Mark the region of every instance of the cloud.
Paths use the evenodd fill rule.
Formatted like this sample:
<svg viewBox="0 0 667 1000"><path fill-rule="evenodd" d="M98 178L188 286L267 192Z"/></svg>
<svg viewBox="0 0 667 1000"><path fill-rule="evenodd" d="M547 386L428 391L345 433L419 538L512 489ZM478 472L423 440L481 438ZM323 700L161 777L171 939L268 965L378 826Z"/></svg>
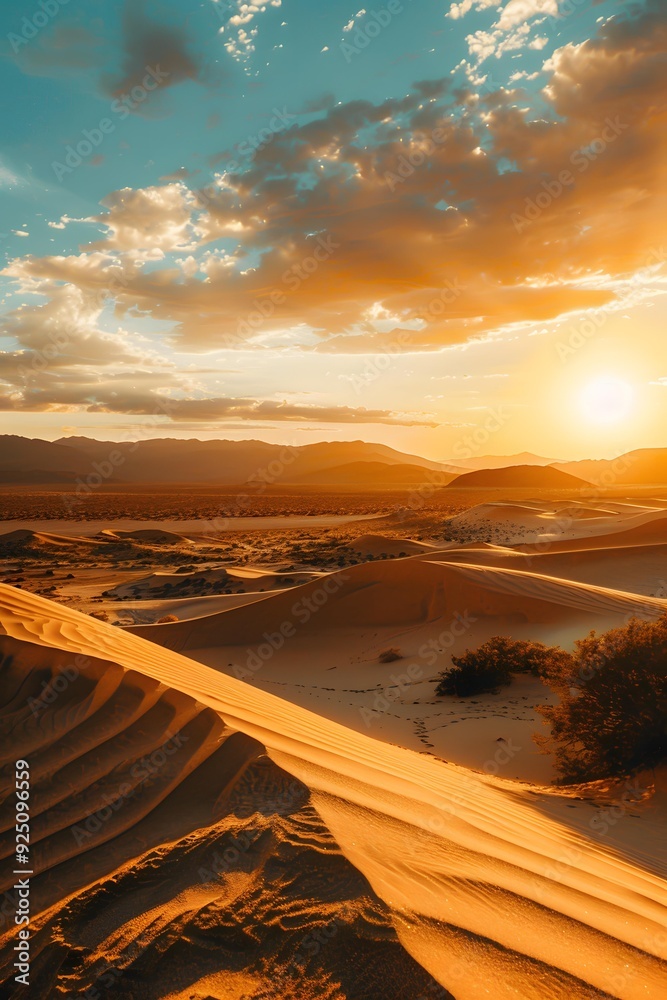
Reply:
<svg viewBox="0 0 667 1000"><path fill-rule="evenodd" d="M497 59L506 53L526 48L540 51L547 43L548 39L543 37L530 38L532 27L530 22L538 18L537 24L542 24L548 17L557 18L559 11L559 0L510 0L501 8L496 8L500 16L488 29L478 29L466 37L469 52L473 59L473 65L465 68L470 79L474 79L476 70L492 55ZM449 13L450 17L463 17L471 8L471 4L466 1L462 4L453 5ZM484 10L493 5L483 0L480 4L475 4L476 10Z"/></svg>
<svg viewBox="0 0 667 1000"><path fill-rule="evenodd" d="M103 224L107 230L106 237L92 245L92 249L137 250L147 250L158 249L163 252L188 248L192 240L192 210L196 200L186 187L178 181L164 185L140 189L125 188L114 192L102 200L101 204L107 211L88 220Z"/></svg>
<svg viewBox="0 0 667 1000"><path fill-rule="evenodd" d="M509 0L502 9L497 25L499 29L506 31L540 15L557 17L559 6L558 0Z"/></svg>
<svg viewBox="0 0 667 1000"><path fill-rule="evenodd" d="M273 8L280 8L283 0L270 0L263 2L248 3L243 0L236 0L237 12L230 17L228 23L228 30L234 33L225 44L225 48L229 55L237 62L243 64L248 62L255 51L255 43L258 33L258 26L250 27L251 23L260 15Z"/></svg>
<svg viewBox="0 0 667 1000"><path fill-rule="evenodd" d="M652 5L643 17L604 24L595 39L559 48L547 62L546 110L531 114L522 91L499 90L482 98L452 94L444 81L420 81L404 98L335 104L315 119L275 135L245 167L217 175L203 196L178 183L112 192L96 220L107 233L89 252L71 257L22 258L4 269L8 276L72 283L89 294L98 294L122 268L124 281L114 291L119 316L142 312L170 326L172 343L189 349L266 348L268 344L299 346L303 351L375 352L390 348L402 329L410 332L403 350L432 350L481 338L507 326L545 320L613 302L615 284L644 264L650 248L662 242L662 176L666 142L659 122L666 15ZM146 268L138 266L141 254L155 261L174 250L186 251L179 262ZM375 318L393 316L393 334ZM572 183L557 182L565 170L572 174Z"/></svg>
<svg viewBox="0 0 667 1000"><path fill-rule="evenodd" d="M0 189L11 189L15 187L24 187L26 184L26 180L9 168L0 158Z"/></svg>
<svg viewBox="0 0 667 1000"><path fill-rule="evenodd" d="M497 6L497 0L462 0L458 3L452 3L446 16L452 19L457 20L466 16L471 10L482 11L493 6Z"/></svg>
<svg viewBox="0 0 667 1000"><path fill-rule="evenodd" d="M167 76L159 86L163 90L186 80L200 80L203 68L203 60L191 51L189 40L183 26L171 27L162 22L149 19L145 13L145 0L126 0L122 21L123 33L123 49L122 62L119 73L103 77L102 84L104 90L109 96L118 97L140 85L149 69L158 69Z"/></svg>
<svg viewBox="0 0 667 1000"><path fill-rule="evenodd" d="M355 22L367 14L366 10L362 8L354 15L350 19L343 27L342 30L345 33L349 32L354 28Z"/></svg>
<svg viewBox="0 0 667 1000"><path fill-rule="evenodd" d="M105 42L82 25L71 21L55 24L49 32L42 32L34 40L18 49L15 58L16 64L24 74L40 77L58 78L80 73L94 68L99 65L100 49Z"/></svg>
<svg viewBox="0 0 667 1000"><path fill-rule="evenodd" d="M300 112L302 114L313 114L328 111L336 105L336 99L334 94L330 92L326 92L317 97L311 99L306 102Z"/></svg>
<svg viewBox="0 0 667 1000"><path fill-rule="evenodd" d="M207 367L179 364L165 358L159 347L119 329L111 333L100 328L104 296L71 283L61 285L48 280L24 279L25 290L47 297L43 305L23 305L7 316L1 334L16 341L16 349L0 352L0 409L16 411L101 412L134 415L162 414L175 423L210 421L229 423L241 421L358 424L388 424L406 426L438 426L430 417L381 409L304 403L292 400L203 395L200 377L239 373L219 366ZM98 273L101 254L96 255L98 268L86 267L81 258L62 259L63 264L79 268L80 276Z"/></svg>
<svg viewBox="0 0 667 1000"><path fill-rule="evenodd" d="M405 415L378 409L355 408L347 406L321 406L280 401L237 398L175 399L151 397L142 403L125 399L107 402L87 409L100 409L106 412L121 412L136 415L144 415L155 412L156 402L175 421L237 420L320 423L385 424L408 426L438 426L437 422L413 415Z"/></svg>
<svg viewBox="0 0 667 1000"><path fill-rule="evenodd" d="M285 401L227 397L209 398L177 398L141 385L141 379L135 374L131 377L124 376L114 384L106 379L93 378L73 384L63 380L54 379L45 387L28 386L4 391L0 388L0 410L108 413L142 416L162 414L175 423L208 421L223 422L237 421L329 423L342 424L380 424L437 427L438 422L416 415L395 413L386 410L291 403ZM17 363L17 356L7 359L0 352L0 378ZM156 376L146 375L143 380L157 382Z"/></svg>
<svg viewBox="0 0 667 1000"><path fill-rule="evenodd" d="M103 306L98 297L70 283L65 285L43 286L43 292L49 296L47 302L39 305L23 305L8 314L2 325L2 334L15 339L19 347L26 349L24 364L38 374L47 369L74 367L89 365L97 366L144 361L156 364L160 357L153 351L142 351L136 341L123 330L111 333L101 330L98 325Z"/></svg>

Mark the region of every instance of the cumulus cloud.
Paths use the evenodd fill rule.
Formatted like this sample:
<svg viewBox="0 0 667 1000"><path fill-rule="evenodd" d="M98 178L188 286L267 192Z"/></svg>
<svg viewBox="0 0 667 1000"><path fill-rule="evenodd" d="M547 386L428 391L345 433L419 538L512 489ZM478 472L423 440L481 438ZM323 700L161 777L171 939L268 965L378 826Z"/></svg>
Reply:
<svg viewBox="0 0 667 1000"><path fill-rule="evenodd" d="M500 30L507 30L538 16L543 15L554 17L558 16L559 0L509 0L502 9L497 25Z"/></svg>
<svg viewBox="0 0 667 1000"><path fill-rule="evenodd" d="M192 213L195 199L186 187L177 181L169 184L141 189L124 188L107 196L100 204L108 211L89 220L101 223L107 228L107 236L93 245L93 249L138 250L159 250L163 252L186 248L191 244L193 234Z"/></svg>
<svg viewBox="0 0 667 1000"><path fill-rule="evenodd" d="M488 29L478 29L466 37L469 51L473 64L468 70L469 78L473 79L480 66L493 55L498 58L508 52L514 52L524 48L539 50L545 46L548 40L545 36L530 38L534 22L538 25L543 23L547 18L556 19L559 13L559 0L509 0L504 7L497 8L499 16ZM472 4L465 1L461 4L450 7L449 17L461 18L472 9ZM484 0L474 5L477 10L483 10L493 5Z"/></svg>
<svg viewBox="0 0 667 1000"><path fill-rule="evenodd" d="M490 7L497 5L497 0L462 0L458 3L452 3L447 14L448 17L455 20L465 17L471 10L482 11Z"/></svg>
<svg viewBox="0 0 667 1000"><path fill-rule="evenodd" d="M99 365L136 362L143 359L156 363L158 354L142 352L127 332L107 333L98 326L103 306L93 294L70 283L45 289L48 299L45 303L36 305L23 305L8 314L3 324L2 334L14 338L20 347L26 349L25 363L32 364L34 358L42 357L45 363L32 367L40 371L47 367L68 367L74 365Z"/></svg>
<svg viewBox="0 0 667 1000"><path fill-rule="evenodd" d="M282 6L282 0L270 0L263 2L248 3L243 0L236 0L237 11L227 20L231 36L225 44L225 48L229 55L237 62L243 64L248 62L255 50L255 44L258 33L258 28L256 24L252 25L258 16L273 8L278 8Z"/></svg>

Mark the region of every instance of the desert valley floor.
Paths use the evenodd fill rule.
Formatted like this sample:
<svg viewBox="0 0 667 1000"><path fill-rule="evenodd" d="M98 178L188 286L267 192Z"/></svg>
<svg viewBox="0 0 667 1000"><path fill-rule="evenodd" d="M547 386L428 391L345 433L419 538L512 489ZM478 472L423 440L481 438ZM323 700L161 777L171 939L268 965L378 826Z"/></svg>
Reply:
<svg viewBox="0 0 667 1000"><path fill-rule="evenodd" d="M667 493L609 491L595 495L483 496L439 516L337 509L295 519L286 511L218 522L184 516L52 517L49 501L0 525L1 726L12 738L3 745L0 996L168 1000L437 1000L579 1000L585 998L656 1000L667 995L667 778L661 770L625 781L556 786L552 760L532 740L545 727L535 707L554 697L538 678L518 677L500 693L465 699L435 696L436 679L456 655L498 634L564 646L638 617L652 621L667 612ZM17 758L31 761L33 965L30 990L13 988L13 812L8 797Z"/></svg>

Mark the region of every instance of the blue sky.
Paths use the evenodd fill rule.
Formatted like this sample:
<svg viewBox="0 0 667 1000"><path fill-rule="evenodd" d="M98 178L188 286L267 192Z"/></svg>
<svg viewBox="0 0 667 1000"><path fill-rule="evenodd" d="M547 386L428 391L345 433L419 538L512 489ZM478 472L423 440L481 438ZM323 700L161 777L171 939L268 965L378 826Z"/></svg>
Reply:
<svg viewBox="0 0 667 1000"><path fill-rule="evenodd" d="M654 355L662 310L661 247L653 228L660 148L653 127L664 17L662 4L555 0L392 1L366 8L337 0L319 4L305 0L244 4L237 0L125 5L100 0L21 2L2 8L2 85L7 98L0 156L3 319L0 395L8 427L50 439L71 432L113 437L159 411L158 430L138 427L138 433L247 437L299 441L362 436L442 458L497 405L513 411L487 450L556 450L557 456L613 452L622 426L625 445L657 444L667 376ZM568 345L589 312L597 327L570 356ZM564 395L587 421L553 419ZM556 196L559 172L573 174ZM597 418L589 401L603 399Z"/></svg>

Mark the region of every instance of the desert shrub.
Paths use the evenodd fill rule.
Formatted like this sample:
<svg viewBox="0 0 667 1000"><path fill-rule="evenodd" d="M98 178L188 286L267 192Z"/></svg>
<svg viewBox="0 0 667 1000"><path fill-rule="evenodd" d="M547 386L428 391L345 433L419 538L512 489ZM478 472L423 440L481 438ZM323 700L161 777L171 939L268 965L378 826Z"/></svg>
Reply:
<svg viewBox="0 0 667 1000"><path fill-rule="evenodd" d="M487 658L484 654L478 655L480 651L467 651L462 657L452 657L453 665L451 669L440 674L440 680L436 689L436 694L442 696L468 697L472 695L497 691L510 682L510 674L501 662L495 662L493 657Z"/></svg>
<svg viewBox="0 0 667 1000"><path fill-rule="evenodd" d="M484 693L494 692L509 684L513 673L528 673L538 676L544 676L559 669L566 669L572 659L570 655L556 647L548 647L541 643L522 640L516 640L503 636L494 636L474 651L468 650L461 656L452 656L452 669L440 674L440 680L435 694L463 697Z"/></svg>
<svg viewBox="0 0 667 1000"><path fill-rule="evenodd" d="M390 663L401 659L404 657L398 648L389 648L379 653L378 660L381 663Z"/></svg>
<svg viewBox="0 0 667 1000"><path fill-rule="evenodd" d="M548 673L548 680L560 696L559 705L540 707L540 712L551 728L551 736L536 736L540 748L554 754L556 767L561 778L566 781L592 780L627 773L642 767L651 767L667 760L667 614L657 621L647 622L634 619L624 626L600 635L593 633L576 644L576 651L572 662Z"/></svg>
<svg viewBox="0 0 667 1000"><path fill-rule="evenodd" d="M480 648L486 650L488 655L495 655L503 660L510 674L521 673L526 673L543 678L555 672L565 671L572 665L572 655L558 647L548 646L540 642L527 640L513 640L507 637L499 636L491 639Z"/></svg>
<svg viewBox="0 0 667 1000"><path fill-rule="evenodd" d="M162 617L157 620L157 624L171 623L178 622L179 618L175 615L169 614Z"/></svg>

